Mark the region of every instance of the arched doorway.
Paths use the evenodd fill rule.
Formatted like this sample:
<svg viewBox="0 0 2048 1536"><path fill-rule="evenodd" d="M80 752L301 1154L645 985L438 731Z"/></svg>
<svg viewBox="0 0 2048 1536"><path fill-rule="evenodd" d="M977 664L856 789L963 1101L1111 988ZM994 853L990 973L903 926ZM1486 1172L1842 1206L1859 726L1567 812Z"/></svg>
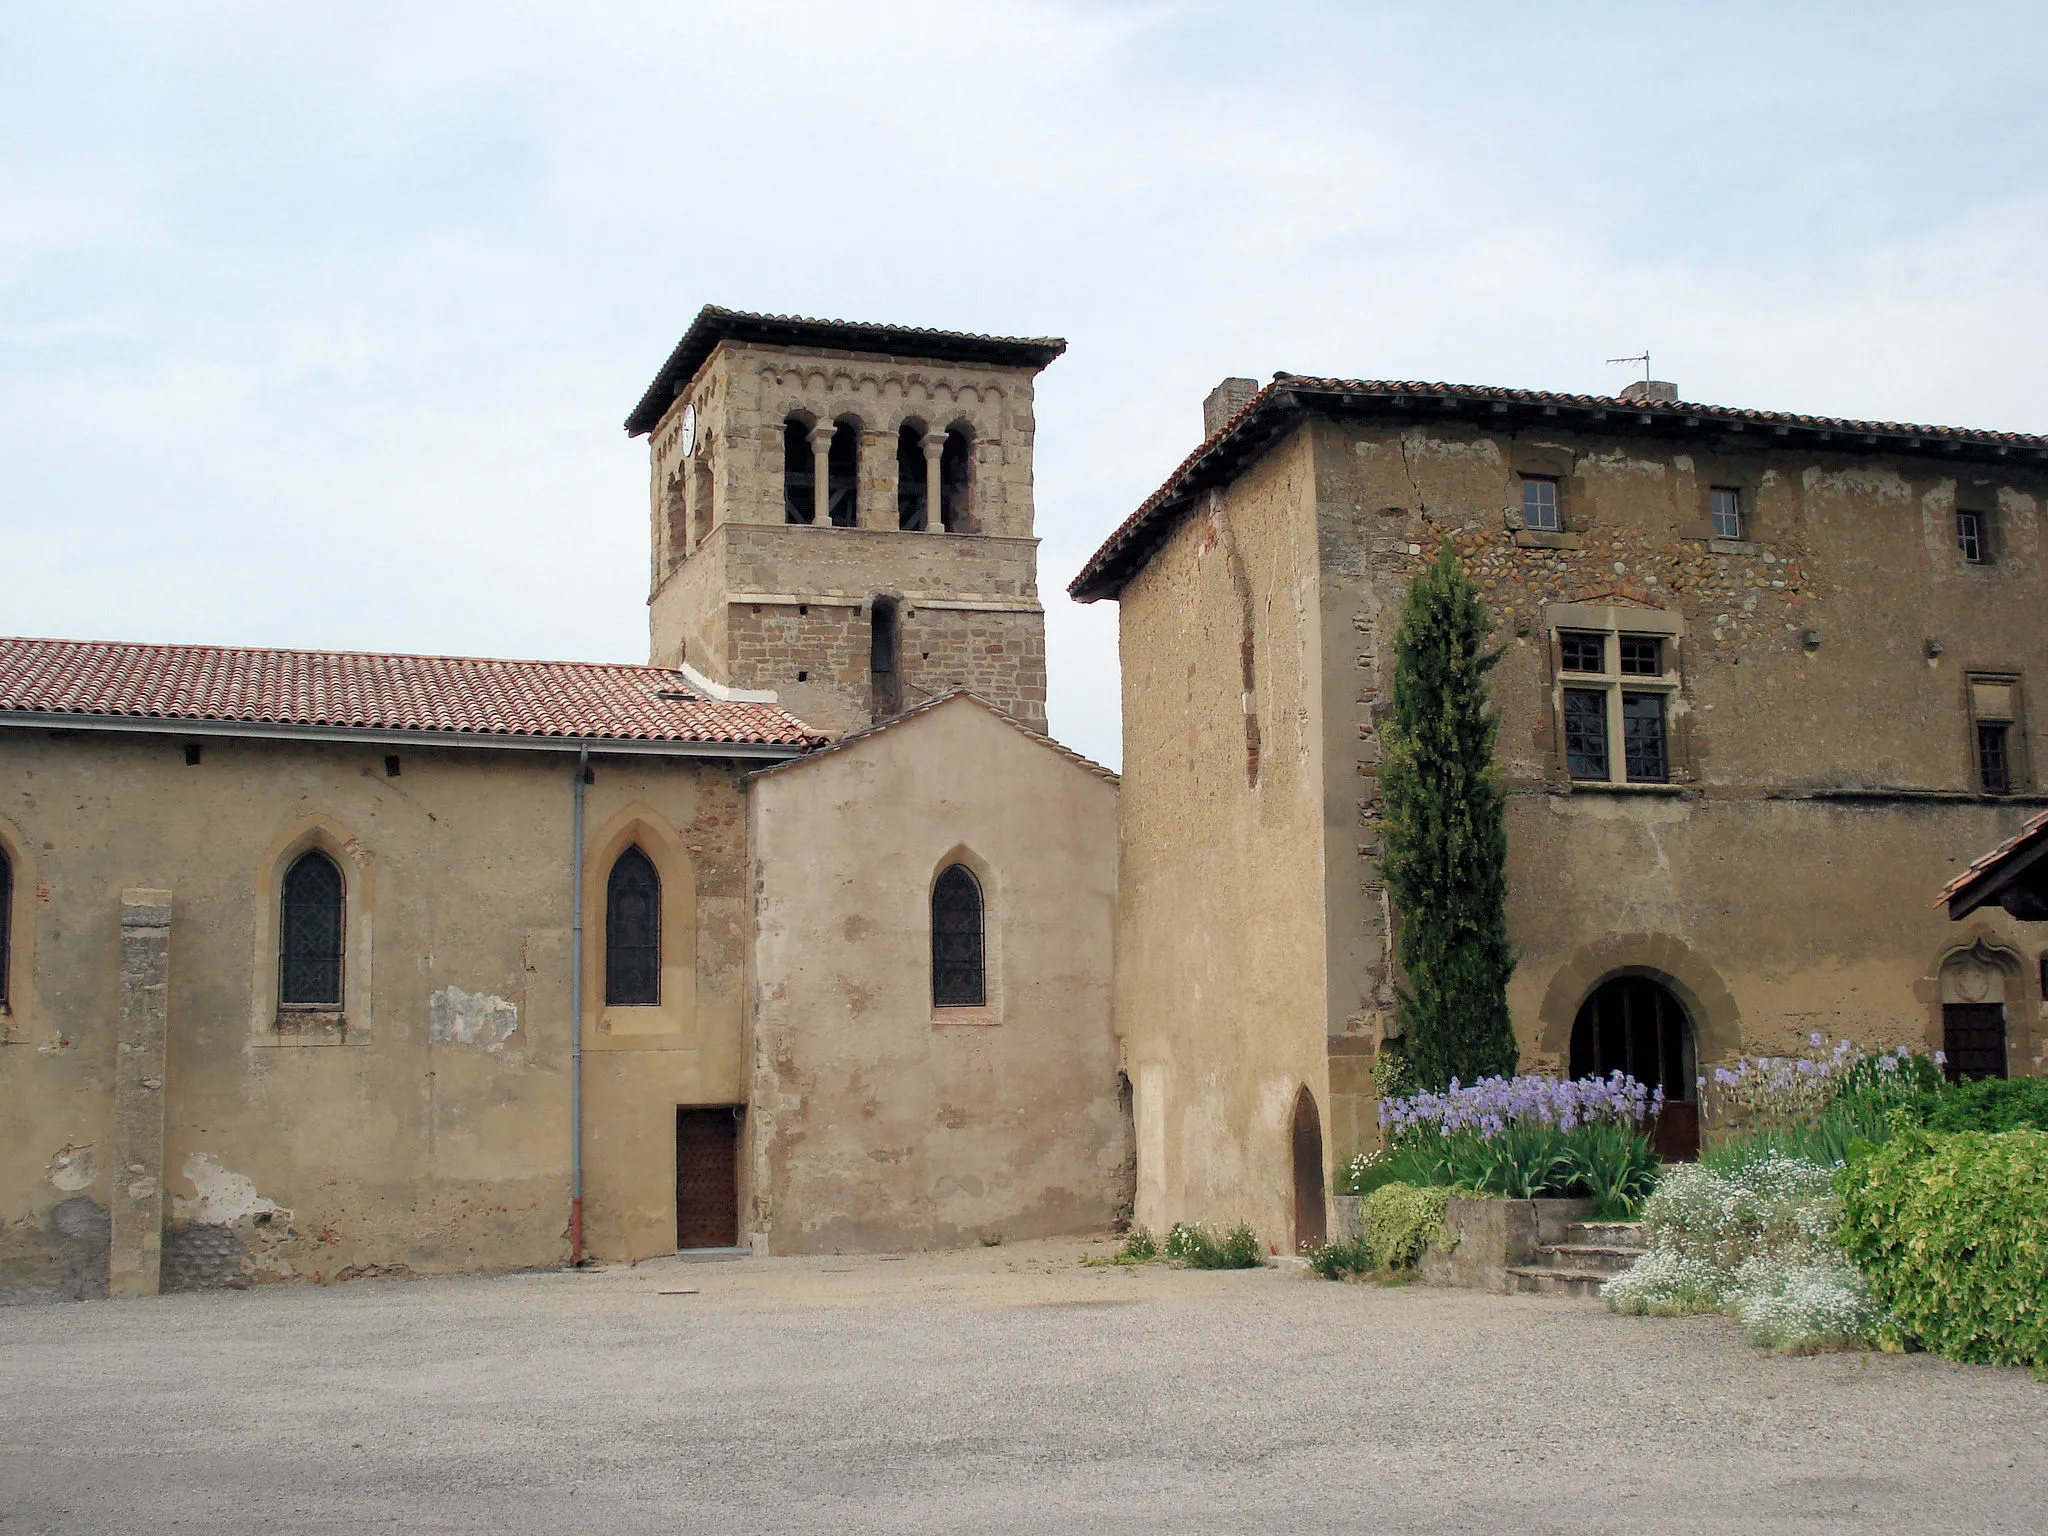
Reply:
<svg viewBox="0 0 2048 1536"><path fill-rule="evenodd" d="M1968 950L1949 956L1940 973L1944 1071L1950 1082L1989 1077L2002 1078L2008 1075L2008 1044L2005 1002L2015 994L2015 960L1979 941Z"/></svg>
<svg viewBox="0 0 2048 1536"><path fill-rule="evenodd" d="M1605 1077L1617 1069L1664 1093L1664 1108L1651 1130L1658 1155L1667 1162L1696 1160L1700 1147L1693 1026L1682 1004L1666 985L1645 974L1622 974L1601 983L1583 1001L1573 1027L1570 1054L1571 1077Z"/></svg>
<svg viewBox="0 0 2048 1536"><path fill-rule="evenodd" d="M1305 1085L1298 1093L1293 1116L1291 1140L1294 1193L1294 1222L1295 1252L1327 1242L1327 1212L1324 1187L1323 1141L1316 1101Z"/></svg>

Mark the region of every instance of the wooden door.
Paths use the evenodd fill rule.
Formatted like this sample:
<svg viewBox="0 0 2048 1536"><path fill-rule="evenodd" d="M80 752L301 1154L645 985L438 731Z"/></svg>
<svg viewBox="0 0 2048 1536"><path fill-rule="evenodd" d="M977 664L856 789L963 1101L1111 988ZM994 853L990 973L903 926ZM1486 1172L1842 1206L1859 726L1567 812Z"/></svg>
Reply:
<svg viewBox="0 0 2048 1536"><path fill-rule="evenodd" d="M2003 1003L1950 1003L1943 1006L1945 1073L1951 1081L2007 1077L2007 1034Z"/></svg>
<svg viewBox="0 0 2048 1536"><path fill-rule="evenodd" d="M738 1105L703 1108L682 1107L677 1110L676 1163L678 1249L729 1247L738 1245L737 1174L738 1133L742 1111Z"/></svg>

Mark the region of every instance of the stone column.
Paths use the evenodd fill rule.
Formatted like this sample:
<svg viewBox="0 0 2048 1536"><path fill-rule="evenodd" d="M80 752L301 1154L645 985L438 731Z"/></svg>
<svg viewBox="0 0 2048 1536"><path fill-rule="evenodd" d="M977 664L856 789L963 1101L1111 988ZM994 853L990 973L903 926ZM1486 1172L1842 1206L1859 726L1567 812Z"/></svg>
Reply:
<svg viewBox="0 0 2048 1536"><path fill-rule="evenodd" d="M830 449L837 426L831 421L819 421L810 430L809 436L814 458L814 526L830 526L829 508L830 502L829 465Z"/></svg>
<svg viewBox="0 0 2048 1536"><path fill-rule="evenodd" d="M116 1050L113 1130L114 1154L110 1205L109 1294L115 1297L153 1295L159 1291L163 1213L163 1179L168 968L172 895L165 890L131 889L121 893L120 1010Z"/></svg>
<svg viewBox="0 0 2048 1536"><path fill-rule="evenodd" d="M926 530L943 530L945 526L944 512L941 499L942 493L941 461L945 442L945 433L937 431L927 431L923 443L926 465Z"/></svg>

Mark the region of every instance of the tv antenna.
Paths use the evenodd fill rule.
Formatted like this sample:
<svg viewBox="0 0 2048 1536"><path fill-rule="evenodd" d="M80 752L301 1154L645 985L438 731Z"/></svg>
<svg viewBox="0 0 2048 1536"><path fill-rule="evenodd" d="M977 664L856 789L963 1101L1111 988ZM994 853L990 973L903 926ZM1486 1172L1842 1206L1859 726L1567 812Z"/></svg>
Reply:
<svg viewBox="0 0 2048 1536"><path fill-rule="evenodd" d="M1649 382L1651 377L1650 364L1650 354L1647 348L1643 353L1623 357L1606 359L1607 363L1611 365L1642 363L1644 371L1644 381Z"/></svg>

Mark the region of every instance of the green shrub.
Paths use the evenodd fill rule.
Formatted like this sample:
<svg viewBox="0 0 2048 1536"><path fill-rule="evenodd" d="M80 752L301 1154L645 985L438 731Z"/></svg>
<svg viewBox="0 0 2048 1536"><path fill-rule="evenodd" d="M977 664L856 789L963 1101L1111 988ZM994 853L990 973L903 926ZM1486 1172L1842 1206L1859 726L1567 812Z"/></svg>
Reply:
<svg viewBox="0 0 2048 1536"><path fill-rule="evenodd" d="M1322 1278L1333 1281L1342 1279L1345 1275L1370 1273L1377 1267L1370 1244L1362 1240L1339 1239L1308 1250L1307 1257L1312 1271Z"/></svg>
<svg viewBox="0 0 2048 1536"><path fill-rule="evenodd" d="M1401 1181L1404 1167L1398 1164L1390 1152L1383 1150L1358 1153L1348 1162L1341 1178L1338 1193L1351 1196L1364 1196L1389 1183Z"/></svg>
<svg viewBox="0 0 2048 1536"><path fill-rule="evenodd" d="M1148 1229L1142 1226L1134 1226L1127 1235L1118 1257L1128 1263L1150 1262L1159 1256L1158 1244Z"/></svg>
<svg viewBox="0 0 2048 1536"><path fill-rule="evenodd" d="M1259 1267L1264 1261L1258 1236L1248 1224L1239 1223L1218 1239L1200 1225L1180 1223L1170 1229L1165 1247L1166 1257L1192 1269L1245 1269Z"/></svg>
<svg viewBox="0 0 2048 1536"><path fill-rule="evenodd" d="M1884 1336L1895 1344L1924 1347L1953 1359L1988 1364L2029 1364L2048 1379L2048 1170L2048 1133L2037 1131L1934 1133L1904 1130L1882 1149L1851 1163L1836 1177L1843 1205L1840 1239L1890 1316Z"/></svg>
<svg viewBox="0 0 2048 1536"><path fill-rule="evenodd" d="M1359 1206L1363 1245L1372 1269L1396 1271L1413 1268L1428 1244L1442 1234L1442 1220L1451 1192L1447 1186L1421 1187L1408 1184L1387 1184L1364 1199Z"/></svg>
<svg viewBox="0 0 2048 1536"><path fill-rule="evenodd" d="M1602 1288L1609 1305L1618 1312L1658 1315L1724 1310L1739 1318L1759 1344L1790 1352L1837 1346L1872 1336L1881 1317L1867 1286L1839 1249L1834 1236L1839 1210L1828 1167L1766 1151L1727 1171L1696 1163L1671 1170L1644 1206L1643 1221L1649 1253Z"/></svg>
<svg viewBox="0 0 2048 1536"><path fill-rule="evenodd" d="M1927 1104L1922 1123L1930 1130L1943 1133L1967 1132L2048 1131L2048 1078L2019 1078L2011 1079L1981 1079L1953 1086Z"/></svg>

